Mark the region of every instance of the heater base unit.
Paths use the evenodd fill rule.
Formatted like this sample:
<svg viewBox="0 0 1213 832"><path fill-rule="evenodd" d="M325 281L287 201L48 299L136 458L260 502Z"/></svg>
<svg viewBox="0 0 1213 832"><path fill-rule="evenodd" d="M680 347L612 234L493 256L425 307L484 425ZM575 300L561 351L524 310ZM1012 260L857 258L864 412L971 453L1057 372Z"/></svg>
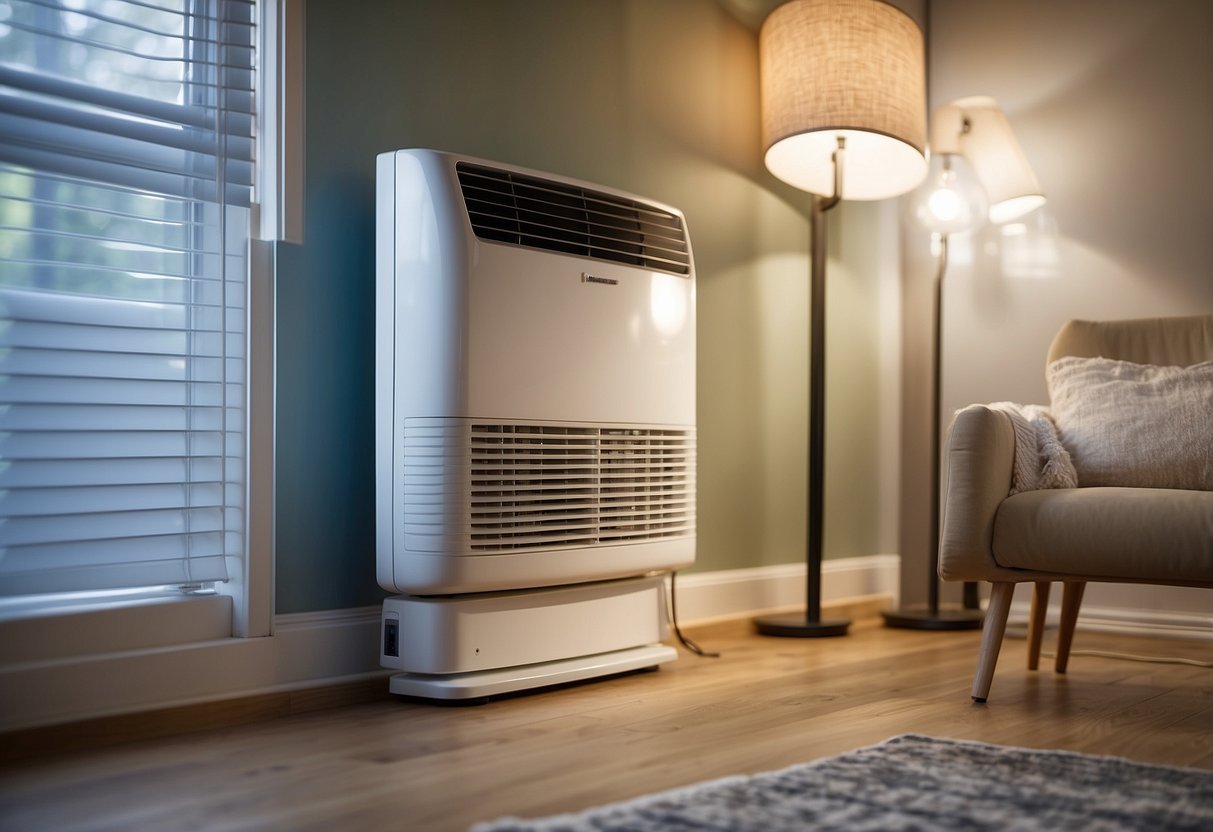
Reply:
<svg viewBox="0 0 1213 832"><path fill-rule="evenodd" d="M675 649L660 643L667 635L664 584L659 575L638 578L550 588L439 597L395 596L384 601L381 626L381 665L404 671L391 677L390 689L393 694L454 701L483 698L504 693L588 679L652 667L677 658Z"/></svg>
<svg viewBox="0 0 1213 832"><path fill-rule="evenodd" d="M633 194L555 175L432 150L408 149L379 154L376 165L376 542L378 583L393 596L383 603L381 664L394 671L392 692L436 699L470 699L658 665L676 657L667 646L663 574L694 562L696 541L695 272L684 215L676 209Z"/></svg>
<svg viewBox="0 0 1213 832"><path fill-rule="evenodd" d="M677 659L676 649L665 645L653 644L609 653L541 663L524 667L441 676L406 673L395 674L390 679L390 692L395 695L456 702L483 699L502 694L587 680L639 670L656 669L659 664Z"/></svg>

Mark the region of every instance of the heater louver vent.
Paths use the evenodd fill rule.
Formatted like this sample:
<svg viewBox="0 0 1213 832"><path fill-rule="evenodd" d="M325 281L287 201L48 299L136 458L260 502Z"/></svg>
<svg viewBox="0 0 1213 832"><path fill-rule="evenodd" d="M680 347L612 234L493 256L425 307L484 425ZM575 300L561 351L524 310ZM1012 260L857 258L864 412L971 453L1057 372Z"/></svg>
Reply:
<svg viewBox="0 0 1213 832"><path fill-rule="evenodd" d="M485 553L629 543L692 536L695 529L694 478L694 432L685 429L483 423L466 420L417 420L408 420L405 430L405 532L455 550Z"/></svg>
<svg viewBox="0 0 1213 832"><path fill-rule="evenodd" d="M690 255L681 217L654 205L560 182L459 162L456 169L472 228L480 239L628 264L683 275L690 274Z"/></svg>

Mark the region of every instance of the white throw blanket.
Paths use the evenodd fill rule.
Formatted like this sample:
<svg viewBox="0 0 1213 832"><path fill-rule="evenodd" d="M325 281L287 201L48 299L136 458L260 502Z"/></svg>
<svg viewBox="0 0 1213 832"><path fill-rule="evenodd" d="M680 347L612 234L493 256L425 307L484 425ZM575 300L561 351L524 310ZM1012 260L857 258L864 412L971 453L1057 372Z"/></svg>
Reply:
<svg viewBox="0 0 1213 832"><path fill-rule="evenodd" d="M1077 486L1077 476L1069 454L1060 441L1055 423L1048 409L1038 405L1022 405L1011 402L990 403L990 408L1004 412L1010 417L1015 432L1015 457L1011 495L1030 490L1058 488L1073 488Z"/></svg>

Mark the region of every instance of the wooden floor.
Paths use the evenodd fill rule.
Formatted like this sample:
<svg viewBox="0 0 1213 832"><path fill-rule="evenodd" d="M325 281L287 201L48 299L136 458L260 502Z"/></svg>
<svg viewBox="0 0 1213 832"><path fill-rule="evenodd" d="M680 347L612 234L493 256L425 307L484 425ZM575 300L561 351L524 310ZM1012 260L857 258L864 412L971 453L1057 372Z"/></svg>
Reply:
<svg viewBox="0 0 1213 832"><path fill-rule="evenodd" d="M1136 760L1213 769L1213 669L1082 656L1072 658L1068 675L1025 671L1025 642L1007 640L987 706L974 705L968 696L979 634L892 630L862 620L846 638L818 640L779 639L752 635L747 621L692 630L699 642L724 654L717 660L685 655L660 670L461 708L382 700L303 715L19 763L0 770L0 829L52 830L221 829L329 830L463 830L472 822L509 814L532 816L570 811L726 775L773 769L837 753L906 732L1122 756ZM1210 644L1079 633L1075 647L1213 659Z"/></svg>

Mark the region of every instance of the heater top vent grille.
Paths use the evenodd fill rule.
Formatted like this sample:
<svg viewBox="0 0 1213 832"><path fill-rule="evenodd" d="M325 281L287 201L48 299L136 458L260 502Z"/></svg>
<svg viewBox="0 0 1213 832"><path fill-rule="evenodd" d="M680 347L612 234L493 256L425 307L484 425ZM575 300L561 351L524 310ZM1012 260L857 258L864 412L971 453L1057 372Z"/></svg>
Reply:
<svg viewBox="0 0 1213 832"><path fill-rule="evenodd" d="M690 255L682 217L655 205L554 180L543 179L499 169L459 162L456 169L472 228L480 239L622 263L682 275L690 275Z"/></svg>

